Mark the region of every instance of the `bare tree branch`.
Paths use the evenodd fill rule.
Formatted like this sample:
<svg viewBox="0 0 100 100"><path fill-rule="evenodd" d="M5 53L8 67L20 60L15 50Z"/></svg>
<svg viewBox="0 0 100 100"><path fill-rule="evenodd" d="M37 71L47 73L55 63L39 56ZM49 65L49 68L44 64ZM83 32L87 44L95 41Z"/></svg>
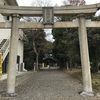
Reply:
<svg viewBox="0 0 100 100"><path fill-rule="evenodd" d="M33 42L33 48L35 52L36 53L37 53L36 46L35 47L35 42Z"/></svg>
<svg viewBox="0 0 100 100"><path fill-rule="evenodd" d="M62 4L67 5L77 5L77 6L81 5L85 5L86 1L85 3L85 0L62 0Z"/></svg>
<svg viewBox="0 0 100 100"><path fill-rule="evenodd" d="M43 34L45 34L44 30L40 29L42 30L38 29L27 29L29 33L29 30L32 35L33 41L33 49L36 55L36 61L37 65L36 63L37 66L36 66L38 70L38 60L39 54L43 47L43 43L45 40L45 35ZM34 0L34 3L33 1L32 6L42 7L45 6L50 6L51 4L51 0ZM23 19L27 22L42 22L43 20L42 15L41 17L37 17L35 16L33 17L24 17Z"/></svg>
<svg viewBox="0 0 100 100"><path fill-rule="evenodd" d="M32 4L32 6L42 7L45 6L51 6L51 0L34 0Z"/></svg>

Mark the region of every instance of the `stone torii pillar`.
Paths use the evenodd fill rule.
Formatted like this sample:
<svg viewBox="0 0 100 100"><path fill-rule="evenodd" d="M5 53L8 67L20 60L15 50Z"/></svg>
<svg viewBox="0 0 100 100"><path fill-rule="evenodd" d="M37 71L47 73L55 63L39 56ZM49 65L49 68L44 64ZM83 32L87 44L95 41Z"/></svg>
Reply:
<svg viewBox="0 0 100 100"><path fill-rule="evenodd" d="M81 60L82 70L83 84L83 91L79 94L84 95L88 95L93 96L94 95L92 89L91 75L90 68L89 56L88 45L87 34L86 29L85 16L82 14L81 13L78 17L79 25L79 36L80 50Z"/></svg>
<svg viewBox="0 0 100 100"><path fill-rule="evenodd" d="M10 46L9 59L7 73L7 88L6 92L10 94L16 93L15 92L15 86L16 72L16 67L17 55L18 45L19 31L19 24L20 16L16 14L15 14L13 15L12 16L12 24L11 35Z"/></svg>

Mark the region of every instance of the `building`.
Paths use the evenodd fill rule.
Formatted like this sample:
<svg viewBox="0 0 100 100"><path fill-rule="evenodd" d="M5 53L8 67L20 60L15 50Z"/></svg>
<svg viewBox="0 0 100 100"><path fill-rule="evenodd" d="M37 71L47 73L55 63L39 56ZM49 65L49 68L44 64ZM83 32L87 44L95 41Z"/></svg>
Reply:
<svg viewBox="0 0 100 100"><path fill-rule="evenodd" d="M42 61L44 63L44 67L55 67L56 62L57 62L50 54L46 54Z"/></svg>
<svg viewBox="0 0 100 100"><path fill-rule="evenodd" d="M8 59L9 51L10 41L11 29L0 29L0 52L2 52L2 58L3 62L2 66L4 66L2 68L2 72L5 73L7 72ZM24 69L23 55L24 43L28 41L22 30L20 28L19 33L18 48L17 58L16 65L16 69L19 71L23 71ZM17 1L15 0L0 0L0 4L5 5L11 5L18 6ZM2 16L0 13L0 22L4 22L11 21L11 18L8 16Z"/></svg>

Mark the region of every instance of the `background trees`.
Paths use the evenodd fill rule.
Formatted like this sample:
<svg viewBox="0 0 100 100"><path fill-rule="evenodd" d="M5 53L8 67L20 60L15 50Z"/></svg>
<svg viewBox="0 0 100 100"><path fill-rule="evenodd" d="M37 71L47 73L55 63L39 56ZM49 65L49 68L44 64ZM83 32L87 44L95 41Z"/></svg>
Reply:
<svg viewBox="0 0 100 100"><path fill-rule="evenodd" d="M53 53L56 58L57 60L58 58L58 62L60 63L58 63L61 68L68 67L69 64L69 67L71 70L72 66L75 66L79 64L80 62L80 54L79 56L80 52L79 47L78 32L78 29L76 28L77 29L73 28L75 29L69 28L65 28L61 29L53 29L52 34L55 40L53 44ZM62 17L58 18L61 19L58 21L65 21L71 19L71 17L68 17L64 16L66 17Z"/></svg>
<svg viewBox="0 0 100 100"><path fill-rule="evenodd" d="M68 67L68 65L70 69L74 66L78 66L76 65L80 64L80 53L79 46L78 33L78 29L76 28L77 29L73 28L75 29L69 28L64 29L66 28L62 29L53 29L52 34L55 40L53 44L54 44L53 52L55 57L57 58L55 59L59 59L58 60L60 67ZM84 5L85 3L85 1L83 0L63 0L62 2L64 6L69 5L74 5L72 6L76 5L78 6L80 5ZM57 21L71 21L74 19L72 18L76 19L73 16L59 16L61 17L57 17Z"/></svg>
<svg viewBox="0 0 100 100"><path fill-rule="evenodd" d="M45 38L46 35L44 34L46 34L44 30L43 29L33 30L31 29L30 31L29 29L27 30L28 29L24 30L24 33L27 34L27 37L29 41L26 43L25 42L25 46L24 53L25 51L24 59L26 63L26 69L30 70L33 69L34 65L35 62L36 64L36 61L38 65L38 61L40 63L42 63L42 60L45 55L45 54L50 52L52 48L52 42L47 41Z"/></svg>
<svg viewBox="0 0 100 100"><path fill-rule="evenodd" d="M100 28L88 28L87 33L88 31L88 36L89 48L90 60L91 64L91 68L92 72L98 72L99 68L100 69L99 65L100 67ZM91 17L90 16L91 20L96 21L100 21L100 17L99 16L97 17Z"/></svg>
<svg viewBox="0 0 100 100"><path fill-rule="evenodd" d="M80 53L79 46L78 33L78 29L67 28L68 29L53 29L52 33L54 37L55 40L53 44L54 45L53 52L55 56L59 63L57 63L61 66L59 67L64 67L68 65L69 65L69 69L70 68L74 66L80 65ZM98 72L100 64L99 61L100 63L100 45L99 47L100 43L100 28L88 28L87 30L89 49L91 69L92 72ZM71 1L74 1L74 0L66 0L62 2L64 3L62 4L67 5L70 3L72 5L79 5L86 4L84 0L76 0L75 1L77 1L76 3ZM72 21L75 17L69 16L60 16L58 19L58 21L70 21L68 20ZM100 17L88 16L86 16L86 19L91 19L95 21L100 21ZM79 3L79 1L80 1L80 4Z"/></svg>
<svg viewBox="0 0 100 100"><path fill-rule="evenodd" d="M62 3L64 5L77 5L77 6L81 5L85 5L86 1L85 3L85 0L63 0Z"/></svg>
<svg viewBox="0 0 100 100"><path fill-rule="evenodd" d="M46 31L45 33L44 29L25 29L24 32L27 36L29 41L29 42L25 44L25 54L24 58L26 63L26 68L29 69L33 69L34 63L35 62L36 64L35 65L37 70L38 70L39 62L40 60L40 63L42 58L41 55L42 57L45 51L45 54L48 50L49 51L50 48L52 43L49 42L45 39L46 35ZM32 6L40 6L38 7L42 6L40 7L45 6L49 6L51 5L51 1L49 0L35 0L32 4ZM41 17L37 17L33 16L35 17L26 17L22 18L25 20L23 21L30 22L41 22L43 20L41 15ZM46 46L51 45L48 47ZM45 50L46 48L47 50Z"/></svg>
<svg viewBox="0 0 100 100"><path fill-rule="evenodd" d="M38 56L39 56L39 61L40 63L42 58L46 53L50 53L52 52L54 56L58 61L58 64L61 68L68 67L71 69L73 66L77 66L80 65L80 55L79 44L78 33L78 29L76 28L63 28L61 29L54 29L52 30L52 34L55 40L52 47L52 43L47 41L45 38L45 36L46 32L42 29L37 29L25 30L25 32L29 34L26 35L29 37L29 44L27 45L26 43L25 48L25 58L29 63L30 59L32 59L31 63L28 65L32 64L31 65L33 68L33 64L36 60L38 63ZM100 28L88 28L87 31L89 46L89 52L90 56L91 68L92 72L97 72L99 68L100 56L100 32ZM60 16L55 18L58 19L55 21L71 21L76 18L72 16ZM35 21L39 22L42 21L42 17L40 18L35 18L37 17L31 18L31 17L26 21L31 21L29 22ZM86 16L86 19L91 19L96 21L100 21L100 17L88 16ZM77 0L77 3L74 2L73 5L78 5L85 4L85 2L84 0ZM69 1L70 1L71 4L71 0L66 0ZM29 46L32 46L28 48L27 47ZM66 4L65 1L64 4ZM31 50L35 49L34 50L34 51ZM36 55L39 55L37 56L36 58ZM82 2L84 1L84 3ZM30 54L30 58L29 56ZM28 52L29 51L31 52Z"/></svg>

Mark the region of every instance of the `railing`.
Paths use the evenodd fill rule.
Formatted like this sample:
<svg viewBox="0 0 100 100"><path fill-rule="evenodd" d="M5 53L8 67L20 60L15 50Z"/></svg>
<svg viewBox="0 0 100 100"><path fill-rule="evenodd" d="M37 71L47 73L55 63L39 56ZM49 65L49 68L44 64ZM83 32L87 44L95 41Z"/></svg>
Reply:
<svg viewBox="0 0 100 100"><path fill-rule="evenodd" d="M9 51L9 47L10 47L10 36L7 39L1 48L0 48L0 52L2 52L2 55L4 55L2 56L2 59L4 61ZM22 36L22 34L21 33L22 31L19 32L19 37L22 40L23 38L26 38ZM1 40L2 43L3 39ZM28 40L25 40L28 41ZM26 39L27 39L27 38Z"/></svg>
<svg viewBox="0 0 100 100"><path fill-rule="evenodd" d="M3 45L0 50L1 51L3 55L2 60L4 61L9 51L10 41L10 36L9 36L6 41Z"/></svg>

